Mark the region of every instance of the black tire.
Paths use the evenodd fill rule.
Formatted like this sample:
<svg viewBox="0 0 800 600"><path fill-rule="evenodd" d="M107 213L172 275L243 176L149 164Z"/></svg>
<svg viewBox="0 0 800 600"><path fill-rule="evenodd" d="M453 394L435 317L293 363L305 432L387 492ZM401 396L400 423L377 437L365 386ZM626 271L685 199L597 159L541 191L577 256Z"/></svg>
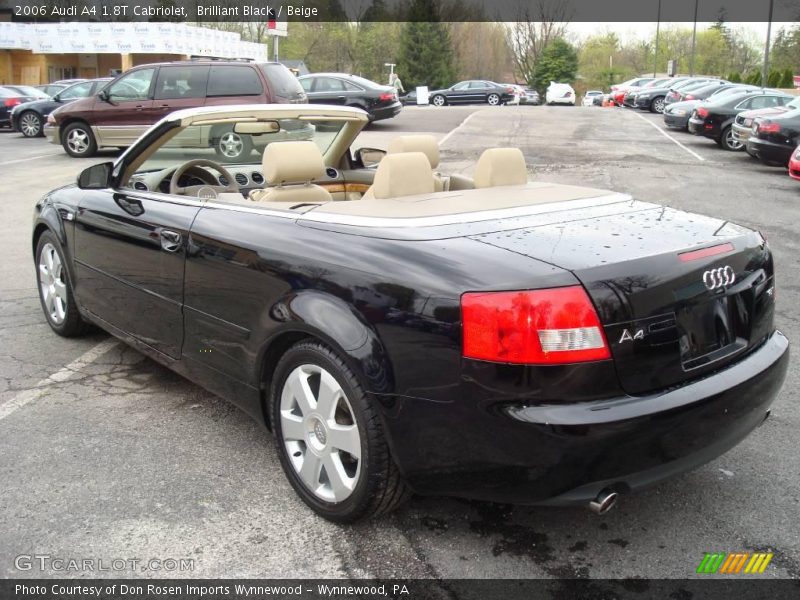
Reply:
<svg viewBox="0 0 800 600"><path fill-rule="evenodd" d="M650 102L649 109L652 113L663 114L665 106L665 96L657 96Z"/></svg>
<svg viewBox="0 0 800 600"><path fill-rule="evenodd" d="M96 140L92 131L88 124L81 122L75 122L66 126L61 134L62 145L65 150L70 156L78 158L84 158L93 156L97 150L97 145Z"/></svg>
<svg viewBox="0 0 800 600"><path fill-rule="evenodd" d="M501 99L500 95L495 93L492 93L487 96L487 104L491 105L492 106L499 106L501 103Z"/></svg>
<svg viewBox="0 0 800 600"><path fill-rule="evenodd" d="M440 94L436 94L430 98L430 102L435 106L444 106L448 104L447 100L445 96Z"/></svg>
<svg viewBox="0 0 800 600"><path fill-rule="evenodd" d="M728 151L734 152L743 150L744 147L742 143L734 140L732 136L733 134L731 125L722 130L722 133L720 139L720 144L722 148Z"/></svg>
<svg viewBox="0 0 800 600"><path fill-rule="evenodd" d="M49 325L54 332L63 337L75 337L83 335L94 329L81 316L74 298L72 285L62 249L59 241L53 233L46 231L40 237L37 243L35 255L35 262L37 274L37 288L43 312ZM42 261L45 248L52 248L57 254L62 266L59 279L64 286L66 298L63 321L59 322L51 315L46 304L43 287L43 276L39 266Z"/></svg>
<svg viewBox="0 0 800 600"><path fill-rule="evenodd" d="M229 127L226 129L218 129L211 134L211 142L214 148L216 156L222 162L235 163L249 157L253 149L253 144L250 136L238 134Z"/></svg>
<svg viewBox="0 0 800 600"><path fill-rule="evenodd" d="M28 138L41 137L44 135L41 115L32 110L27 110L21 114L18 121L20 130L23 136Z"/></svg>
<svg viewBox="0 0 800 600"><path fill-rule="evenodd" d="M337 354L324 344L314 341L304 341L295 345L284 354L277 365L270 390L269 409L278 453L284 473L301 499L320 516L337 523L350 523L361 519L374 517L391 512L409 498L411 493L401 476L391 456L383 431L382 423L377 410L372 404L355 374ZM303 482L290 460L282 430L281 409L282 392L289 376L301 365L322 368L334 377L346 398L360 436L360 473L350 495L341 502L328 502L315 495ZM310 451L306 445L306 454Z"/></svg>

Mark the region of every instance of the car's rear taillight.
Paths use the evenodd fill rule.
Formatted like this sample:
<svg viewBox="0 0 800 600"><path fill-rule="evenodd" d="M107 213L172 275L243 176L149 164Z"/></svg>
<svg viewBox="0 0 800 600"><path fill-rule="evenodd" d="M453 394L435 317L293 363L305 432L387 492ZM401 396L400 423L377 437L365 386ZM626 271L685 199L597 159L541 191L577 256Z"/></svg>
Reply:
<svg viewBox="0 0 800 600"><path fill-rule="evenodd" d="M687 94L684 99L685 100L691 100L695 99L694 95L690 94Z"/></svg>
<svg viewBox="0 0 800 600"><path fill-rule="evenodd" d="M395 93L393 92L388 92L384 93L381 93L379 97L380 102L381 101L391 101L395 99Z"/></svg>
<svg viewBox="0 0 800 600"><path fill-rule="evenodd" d="M780 130L780 124L776 123L758 123L758 133L778 133Z"/></svg>
<svg viewBox="0 0 800 600"><path fill-rule="evenodd" d="M600 322L592 302L581 285L538 290L499 292L467 292L461 297L463 354L466 358L506 363L548 365L603 360L610 358L610 354Z"/></svg>
<svg viewBox="0 0 800 600"><path fill-rule="evenodd" d="M707 109L701 107L697 109L696 113L698 117L705 118L707 117L709 113Z"/></svg>
<svg viewBox="0 0 800 600"><path fill-rule="evenodd" d="M562 97L567 98L572 96L572 92L571 91L566 91Z"/></svg>
<svg viewBox="0 0 800 600"><path fill-rule="evenodd" d="M9 98L4 101L4 106L7 107L13 107L18 105L21 103L20 99L16 98Z"/></svg>

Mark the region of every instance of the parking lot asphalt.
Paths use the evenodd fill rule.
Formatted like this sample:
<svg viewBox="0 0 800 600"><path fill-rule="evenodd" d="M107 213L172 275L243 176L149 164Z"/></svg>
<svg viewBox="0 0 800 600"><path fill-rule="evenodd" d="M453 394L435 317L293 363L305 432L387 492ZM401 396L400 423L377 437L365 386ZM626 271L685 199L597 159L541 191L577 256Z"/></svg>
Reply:
<svg viewBox="0 0 800 600"><path fill-rule="evenodd" d="M642 493L622 498L613 512L598 517L581 508L516 507L443 498L416 498L392 516L353 526L335 526L314 515L296 497L281 472L271 437L236 409L103 334L70 341L57 337L47 327L37 299L29 238L31 213L36 199L50 189L69 182L92 161L113 159L114 151L87 161L68 158L58 147L0 131L1 260L0 313L0 577L38 577L54 575L236 577L575 577L690 578L705 551L768 550L776 554L765 576L800 578L800 456L796 450L800 419L797 354L770 419L739 446L708 465ZM784 170L764 167L743 153L726 153L711 141L662 129L660 117L619 108L525 107L406 108L397 119L369 126L360 145L383 145L393 134L430 131L442 142L442 172L469 172L483 148L516 145L524 151L533 179L594 186L630 193L636 198L728 219L762 231L774 250L777 267L777 323L795 345L800 338L800 237L794 225L800 187ZM71 573L15 567L15 556L35 554L64 558L125 559L195 559L192 571L134 570Z"/></svg>

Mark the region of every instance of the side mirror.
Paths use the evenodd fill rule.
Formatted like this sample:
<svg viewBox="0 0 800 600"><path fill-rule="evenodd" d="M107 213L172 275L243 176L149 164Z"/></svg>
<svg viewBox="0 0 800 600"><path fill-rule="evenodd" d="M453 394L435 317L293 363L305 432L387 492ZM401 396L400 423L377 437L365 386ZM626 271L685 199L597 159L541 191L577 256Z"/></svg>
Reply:
<svg viewBox="0 0 800 600"><path fill-rule="evenodd" d="M355 153L356 162L363 167L368 167L376 165L381 161L386 154L386 151L381 149L361 147Z"/></svg>
<svg viewBox="0 0 800 600"><path fill-rule="evenodd" d="M104 162L87 168L80 173L77 180L77 184L80 189L92 190L99 189L105 189L111 187L111 177L113 166L113 162Z"/></svg>
<svg viewBox="0 0 800 600"><path fill-rule="evenodd" d="M98 94L98 98L104 102L108 102L110 97L107 91L105 90L101 90Z"/></svg>

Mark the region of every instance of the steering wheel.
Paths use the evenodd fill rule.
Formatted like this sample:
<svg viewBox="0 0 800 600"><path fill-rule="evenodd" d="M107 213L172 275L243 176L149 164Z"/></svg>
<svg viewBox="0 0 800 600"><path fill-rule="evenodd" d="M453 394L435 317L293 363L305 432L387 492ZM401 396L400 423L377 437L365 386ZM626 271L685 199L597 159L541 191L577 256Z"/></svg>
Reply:
<svg viewBox="0 0 800 600"><path fill-rule="evenodd" d="M239 193L240 191L233 176L221 165L213 161L206 159L197 159L186 162L175 170L170 180L170 194L179 195L197 196L199 191L203 188L210 188L218 193L228 192ZM227 186L219 185L198 185L182 187L179 186L179 180L188 170L195 167L209 167L215 170L229 182Z"/></svg>

